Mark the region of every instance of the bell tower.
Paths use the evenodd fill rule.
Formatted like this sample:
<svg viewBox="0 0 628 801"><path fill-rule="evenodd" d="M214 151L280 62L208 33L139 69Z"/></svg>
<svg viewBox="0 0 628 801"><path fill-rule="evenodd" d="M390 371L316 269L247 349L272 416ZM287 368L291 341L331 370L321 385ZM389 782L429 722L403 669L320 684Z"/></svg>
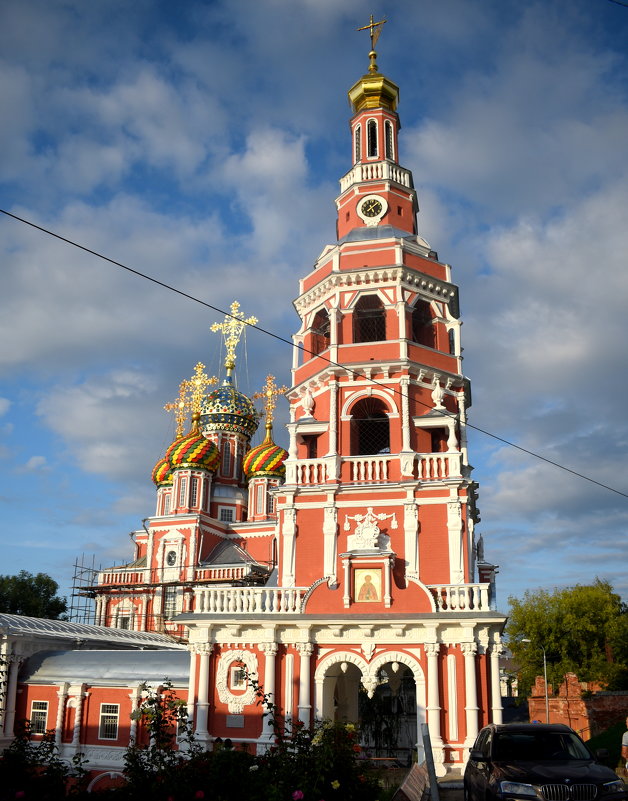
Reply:
<svg viewBox="0 0 628 801"><path fill-rule="evenodd" d="M338 240L324 248L310 273L302 279L295 306L302 323L294 338L289 456L286 462L286 481L278 508L281 519L280 568L283 582L303 587L323 578L329 588L345 583L342 606L360 612L360 604L352 601L357 565L373 550L386 587L412 582L424 589L435 584L445 589L474 581L474 526L477 514L466 445L465 424L470 395L468 380L462 375L458 289L451 281L451 269L417 232L418 203L411 172L400 165L398 157L398 87L378 70L374 48L377 22L370 25L372 42L368 71L348 91L354 114L350 122L352 167L340 180L340 193L336 200ZM423 603L418 597L411 601L390 591L380 601L387 606ZM373 524L370 547L361 536L367 520Z"/></svg>

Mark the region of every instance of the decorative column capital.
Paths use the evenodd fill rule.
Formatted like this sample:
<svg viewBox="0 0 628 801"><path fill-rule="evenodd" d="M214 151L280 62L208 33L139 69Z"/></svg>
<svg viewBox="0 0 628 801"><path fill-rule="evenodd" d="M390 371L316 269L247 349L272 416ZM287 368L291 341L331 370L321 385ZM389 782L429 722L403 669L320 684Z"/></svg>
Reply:
<svg viewBox="0 0 628 801"><path fill-rule="evenodd" d="M436 657L439 655L441 646L440 647L440 643L425 643L424 646L425 652L427 657Z"/></svg>
<svg viewBox="0 0 628 801"><path fill-rule="evenodd" d="M264 643L260 643L258 647L266 656L276 656L278 649L278 644L274 642L268 642Z"/></svg>
<svg viewBox="0 0 628 801"><path fill-rule="evenodd" d="M298 653L303 657L311 657L314 651L314 647L313 643L306 642L304 643L297 643L295 647Z"/></svg>
<svg viewBox="0 0 628 801"><path fill-rule="evenodd" d="M461 644L461 651L465 657L475 656L478 651L477 643L473 642L466 642Z"/></svg>
<svg viewBox="0 0 628 801"><path fill-rule="evenodd" d="M213 651L214 645L210 643L192 643L189 645L189 649L193 654L202 655L210 655Z"/></svg>

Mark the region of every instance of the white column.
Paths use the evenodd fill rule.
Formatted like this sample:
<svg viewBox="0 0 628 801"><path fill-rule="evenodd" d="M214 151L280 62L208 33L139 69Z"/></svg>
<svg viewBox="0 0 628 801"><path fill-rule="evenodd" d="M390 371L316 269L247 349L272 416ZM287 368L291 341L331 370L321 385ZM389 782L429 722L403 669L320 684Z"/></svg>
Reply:
<svg viewBox="0 0 628 801"><path fill-rule="evenodd" d="M195 737L203 744L207 744L209 740L208 723L209 701L209 677L210 655L212 648L211 644L200 644L193 646L194 650L199 656L199 680L197 702L196 706L197 707Z"/></svg>
<svg viewBox="0 0 628 801"><path fill-rule="evenodd" d="M65 682L60 685L57 695L58 700L56 721L55 728L55 742L58 748L60 747L62 738L65 707L69 684Z"/></svg>
<svg viewBox="0 0 628 801"><path fill-rule="evenodd" d="M264 691L271 702L275 702L276 681L275 678L276 656L278 648L277 643L273 642L259 644L260 650L265 654L264 676L263 683ZM274 739L274 729L271 715L267 714L264 718L263 730L261 739L268 741ZM264 705L265 712L267 710L266 705Z"/></svg>
<svg viewBox="0 0 628 801"><path fill-rule="evenodd" d="M427 659L427 719L435 766L436 776L443 776L445 772L443 743L441 733L441 714L439 684L439 661L440 643L428 643L424 646Z"/></svg>
<svg viewBox="0 0 628 801"><path fill-rule="evenodd" d="M329 383L329 446L327 456L336 456L338 444L337 440L338 410L337 395L338 397L338 385L336 376L330 376Z"/></svg>
<svg viewBox="0 0 628 801"><path fill-rule="evenodd" d="M409 402L409 386L410 380L409 376L401 376L400 387L402 406L402 451L411 451L410 438L410 425Z"/></svg>
<svg viewBox="0 0 628 801"><path fill-rule="evenodd" d="M502 648L500 644L494 644L490 650L490 669L491 691L492 723L498 724L502 724L502 705L500 681L499 668L499 659L502 653Z"/></svg>
<svg viewBox="0 0 628 801"><path fill-rule="evenodd" d="M284 509L281 544L282 548L282 585L285 587L291 587L295 586L295 566L296 544L296 512L295 508L291 506Z"/></svg>
<svg viewBox="0 0 628 801"><path fill-rule="evenodd" d="M328 497L328 504L324 508L323 534L324 538L324 574L328 579L331 584L335 584L337 579L336 574L337 548L337 510L334 504L333 496Z"/></svg>
<svg viewBox="0 0 628 801"><path fill-rule="evenodd" d="M82 684L76 697L76 703L74 721L73 734L71 746L75 750L79 749L81 732L83 711L85 700L89 697L90 693L84 691L85 684Z"/></svg>
<svg viewBox="0 0 628 801"><path fill-rule="evenodd" d="M284 668L285 672L284 697L283 710L285 721L293 721L295 717L294 710L294 697L293 693L294 683L294 654L289 653L285 655Z"/></svg>
<svg viewBox="0 0 628 801"><path fill-rule="evenodd" d="M464 655L465 671L465 700L466 732L465 747L471 747L476 739L478 731L478 713L479 711L477 697L476 668L476 662L477 646L475 642L463 643L461 647Z"/></svg>
<svg viewBox="0 0 628 801"><path fill-rule="evenodd" d="M402 300L396 303L396 310L398 318L398 335L400 343L400 349L399 358L402 359L407 358L408 348L406 326L406 303Z"/></svg>
<svg viewBox="0 0 628 801"><path fill-rule="evenodd" d="M310 660L314 650L313 643L299 643L295 646L300 655L299 678L299 689L298 718L305 726L309 726L311 721L311 689L310 666Z"/></svg>
<svg viewBox="0 0 628 801"><path fill-rule="evenodd" d="M196 694L196 672L197 664L196 653L192 645L190 648L190 663L189 674L188 691L187 710L189 723L193 724Z"/></svg>
<svg viewBox="0 0 628 801"><path fill-rule="evenodd" d="M418 576L419 570L418 543L418 505L413 498L411 501L404 504L404 545L406 564L406 575Z"/></svg>
<svg viewBox="0 0 628 801"><path fill-rule="evenodd" d="M15 719L18 671L23 658L12 653L9 657L5 657L9 664L9 670L6 694L6 707L4 723L4 734L12 737Z"/></svg>
<svg viewBox="0 0 628 801"><path fill-rule="evenodd" d="M131 692L129 693L130 705L130 712L131 716L130 720L129 737L129 745L133 745L135 743L137 735L137 729L138 721L133 715L138 705L142 686L142 683L138 683L134 688L130 688Z"/></svg>

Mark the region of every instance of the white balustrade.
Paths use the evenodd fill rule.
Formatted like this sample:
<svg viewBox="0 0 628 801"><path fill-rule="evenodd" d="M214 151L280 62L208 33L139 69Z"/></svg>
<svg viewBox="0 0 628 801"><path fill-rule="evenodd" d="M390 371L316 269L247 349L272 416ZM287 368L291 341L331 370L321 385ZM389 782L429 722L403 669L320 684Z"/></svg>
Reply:
<svg viewBox="0 0 628 801"><path fill-rule="evenodd" d="M295 614L299 612L302 598L306 592L306 588L226 587L198 587L194 589L195 601L194 612L199 613L226 614L240 613L259 614Z"/></svg>
<svg viewBox="0 0 628 801"><path fill-rule="evenodd" d="M470 584L430 585L430 589L435 598L437 611L470 611L481 612L490 611L489 588L489 583Z"/></svg>
<svg viewBox="0 0 628 801"><path fill-rule="evenodd" d="M419 480L435 480L453 477L459 477L461 474L461 453L457 452L451 453L437 453L417 454L417 476Z"/></svg>
<svg viewBox="0 0 628 801"><path fill-rule="evenodd" d="M411 187L411 172L397 165L386 161L379 161L370 163L358 163L347 173L341 178L340 182L341 192L343 192L355 183L371 180L391 180L404 186Z"/></svg>
<svg viewBox="0 0 628 801"><path fill-rule="evenodd" d="M373 456L351 457L342 461L350 462L350 481L355 482L359 482L384 481L388 479L389 471L389 463L391 459L396 457L378 455Z"/></svg>
<svg viewBox="0 0 628 801"><path fill-rule="evenodd" d="M98 575L98 585L139 584L143 584L149 581L147 570L124 570L113 569L101 571Z"/></svg>

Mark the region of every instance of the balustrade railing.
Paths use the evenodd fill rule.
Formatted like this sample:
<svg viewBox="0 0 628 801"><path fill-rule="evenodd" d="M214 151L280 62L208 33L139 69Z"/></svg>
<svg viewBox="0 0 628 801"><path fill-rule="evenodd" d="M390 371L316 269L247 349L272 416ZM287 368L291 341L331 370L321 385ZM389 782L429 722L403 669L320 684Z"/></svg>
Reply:
<svg viewBox="0 0 628 801"><path fill-rule="evenodd" d="M489 583L478 584L429 585L429 588L435 599L437 611L451 612L456 611L469 611L482 612L490 610Z"/></svg>
<svg viewBox="0 0 628 801"><path fill-rule="evenodd" d="M372 482L387 481L389 474L389 462L395 457L378 455L373 456L350 457L342 461L349 464L349 480L353 482Z"/></svg>
<svg viewBox="0 0 628 801"><path fill-rule="evenodd" d="M371 456L362 456L342 457L340 461L343 480L354 482L380 482L389 480L391 476L390 464L399 456L378 454ZM438 480L461 476L462 464L462 454L458 452L449 453L415 453L415 471L416 478L423 481ZM324 484L329 478L330 464L324 459L300 459L287 464L286 484L309 485Z"/></svg>
<svg viewBox="0 0 628 801"><path fill-rule="evenodd" d="M148 583L149 579L149 571L145 570L121 570L115 569L101 571L98 575L98 585L140 584Z"/></svg>
<svg viewBox="0 0 628 801"><path fill-rule="evenodd" d="M385 161L378 161L376 162L358 163L347 173L341 178L340 182L341 192L343 192L355 183L372 180L391 180L404 186L411 187L411 172L395 164Z"/></svg>
<svg viewBox="0 0 628 801"><path fill-rule="evenodd" d="M451 453L436 453L416 454L417 470L417 478L420 480L435 480L453 477L459 477L461 474L461 453L457 452Z"/></svg>
<svg viewBox="0 0 628 801"><path fill-rule="evenodd" d="M229 587L213 587L209 588L194 588L195 602L194 611L198 613L210 613L221 614L238 613L261 614L294 614L299 612L303 596L307 590L303 588Z"/></svg>

